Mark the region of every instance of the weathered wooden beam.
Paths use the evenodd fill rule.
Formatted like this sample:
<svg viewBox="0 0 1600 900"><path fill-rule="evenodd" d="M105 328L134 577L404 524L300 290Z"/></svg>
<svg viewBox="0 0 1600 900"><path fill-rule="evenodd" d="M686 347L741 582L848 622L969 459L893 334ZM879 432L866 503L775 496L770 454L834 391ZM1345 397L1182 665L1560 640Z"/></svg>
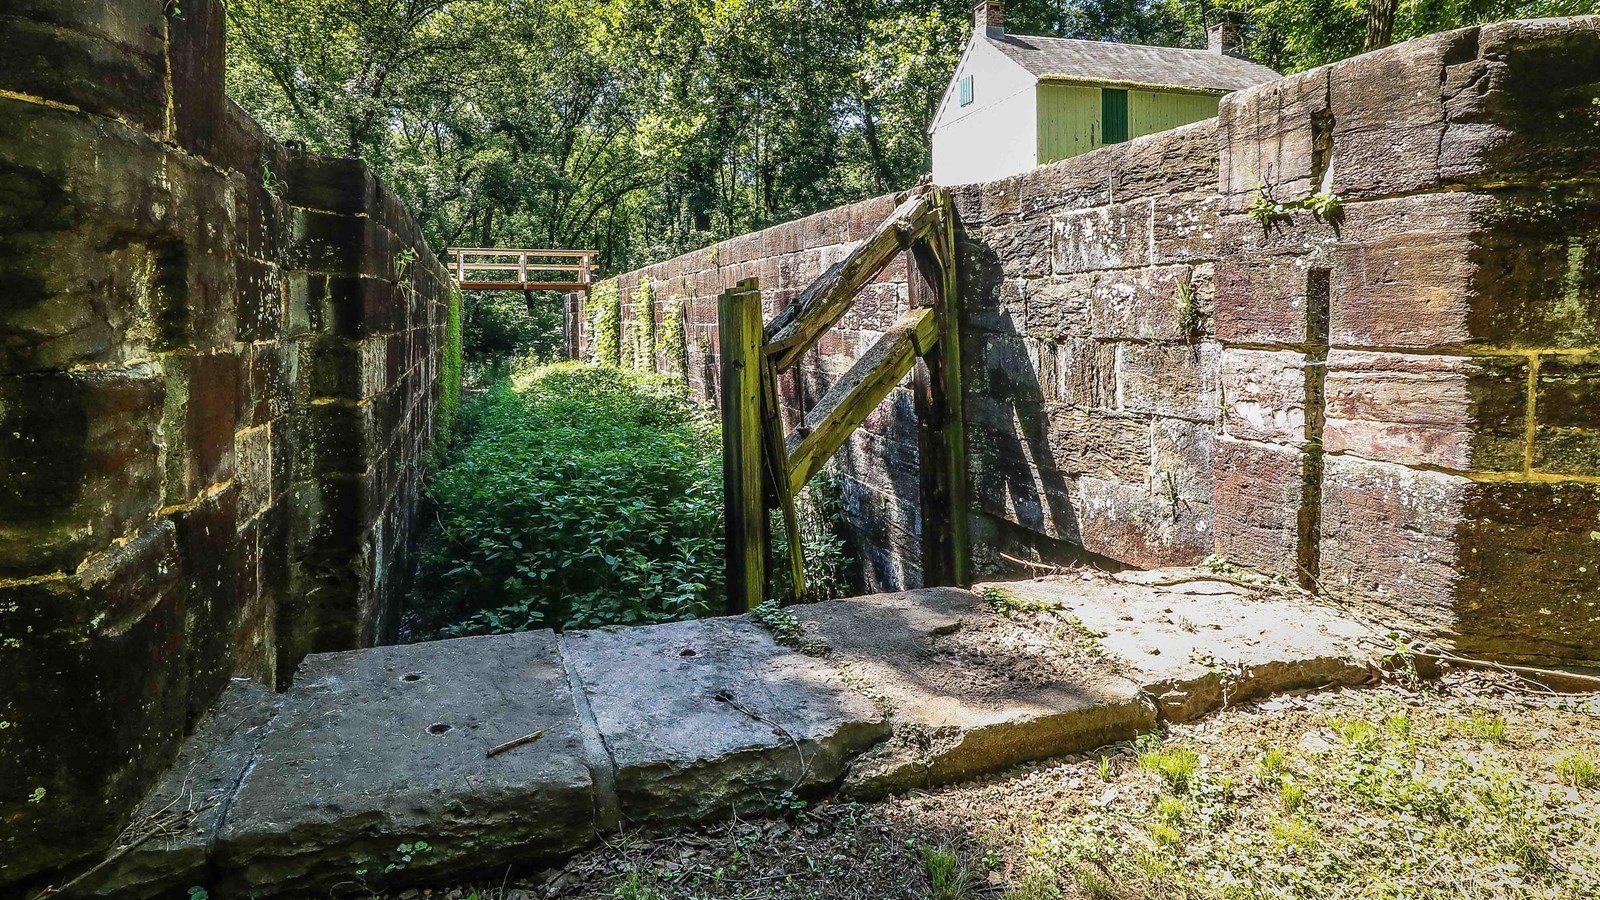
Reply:
<svg viewBox="0 0 1600 900"><path fill-rule="evenodd" d="M787 456L791 489L796 491L805 485L912 368L917 358L931 351L940 338L939 321L934 309L928 308L907 312L867 351L818 403L806 417L802 431L789 437Z"/></svg>
<svg viewBox="0 0 1600 900"><path fill-rule="evenodd" d="M929 189L920 188L896 208L895 212L844 259L833 266L806 289L798 299L779 314L766 330L766 352L774 361L780 373L792 368L809 348L842 317L857 292L874 278L891 260L895 254L931 231L935 220Z"/></svg>
<svg viewBox="0 0 1600 900"><path fill-rule="evenodd" d="M719 296L724 493L725 499L726 573L727 609L730 615L744 613L766 599L767 514L763 493L761 405L763 396L762 311L757 279L746 279Z"/></svg>
<svg viewBox="0 0 1600 900"><path fill-rule="evenodd" d="M941 428L944 450L942 464L946 470L949 510L949 582L955 586L966 587L971 583L970 548L968 530L970 502L964 421L964 395L960 346L960 297L957 264L954 203L949 191L934 186L932 193L937 223L929 243L935 250L941 281L937 314L941 339L936 352L940 357L936 375L942 385Z"/></svg>
<svg viewBox="0 0 1600 900"><path fill-rule="evenodd" d="M798 515L794 500L797 490L791 488L787 463L788 458L777 388L778 374L769 357L762 360L762 410L764 471L783 516L789 551L789 562L792 587L791 600L798 600L805 592L804 555Z"/></svg>

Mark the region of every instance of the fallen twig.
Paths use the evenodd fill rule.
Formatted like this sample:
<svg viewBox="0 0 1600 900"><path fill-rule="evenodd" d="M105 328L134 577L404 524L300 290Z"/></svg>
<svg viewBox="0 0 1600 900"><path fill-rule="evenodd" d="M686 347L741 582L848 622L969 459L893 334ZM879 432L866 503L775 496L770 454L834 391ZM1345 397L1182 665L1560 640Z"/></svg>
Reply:
<svg viewBox="0 0 1600 900"><path fill-rule="evenodd" d="M540 730L495 746L486 752L486 758L491 758L535 741L542 737L544 731Z"/></svg>

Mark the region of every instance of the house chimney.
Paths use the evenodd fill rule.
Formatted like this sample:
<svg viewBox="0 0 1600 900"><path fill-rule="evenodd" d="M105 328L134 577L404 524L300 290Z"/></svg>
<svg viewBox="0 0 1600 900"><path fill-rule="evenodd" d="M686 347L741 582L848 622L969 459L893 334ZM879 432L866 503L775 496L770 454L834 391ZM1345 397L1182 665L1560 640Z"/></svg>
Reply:
<svg viewBox="0 0 1600 900"><path fill-rule="evenodd" d="M974 26L976 34L986 34L990 36L1004 36L1004 0L981 0L974 8Z"/></svg>
<svg viewBox="0 0 1600 900"><path fill-rule="evenodd" d="M1225 16L1222 20L1212 25L1207 28L1207 49L1210 53L1218 55L1238 56L1240 47L1239 34L1239 27L1236 20L1231 17Z"/></svg>

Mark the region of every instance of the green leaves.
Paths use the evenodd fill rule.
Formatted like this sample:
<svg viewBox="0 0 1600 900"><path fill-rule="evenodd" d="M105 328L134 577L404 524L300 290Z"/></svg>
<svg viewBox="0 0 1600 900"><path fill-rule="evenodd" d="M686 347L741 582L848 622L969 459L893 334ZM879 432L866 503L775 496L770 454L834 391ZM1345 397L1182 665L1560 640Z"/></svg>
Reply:
<svg viewBox="0 0 1600 900"><path fill-rule="evenodd" d="M663 378L570 362L536 369L495 387L473 405L471 434L429 484L442 528L427 545L416 597L443 636L667 621L704 615L720 595L723 575L720 440L715 424Z"/></svg>

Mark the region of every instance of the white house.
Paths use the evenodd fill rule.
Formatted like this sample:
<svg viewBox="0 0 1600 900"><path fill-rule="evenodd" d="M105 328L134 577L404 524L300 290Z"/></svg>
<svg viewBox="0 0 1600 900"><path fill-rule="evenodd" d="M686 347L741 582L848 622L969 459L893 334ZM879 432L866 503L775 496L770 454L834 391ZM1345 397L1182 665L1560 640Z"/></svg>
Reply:
<svg viewBox="0 0 1600 900"><path fill-rule="evenodd" d="M994 180L1110 144L1215 116L1221 95L1281 77L1273 70L1230 54L1233 30L1228 24L1210 28L1207 51L1007 34L1002 0L985 0L974 8L974 31L941 102L931 130L934 182L946 185Z"/></svg>

